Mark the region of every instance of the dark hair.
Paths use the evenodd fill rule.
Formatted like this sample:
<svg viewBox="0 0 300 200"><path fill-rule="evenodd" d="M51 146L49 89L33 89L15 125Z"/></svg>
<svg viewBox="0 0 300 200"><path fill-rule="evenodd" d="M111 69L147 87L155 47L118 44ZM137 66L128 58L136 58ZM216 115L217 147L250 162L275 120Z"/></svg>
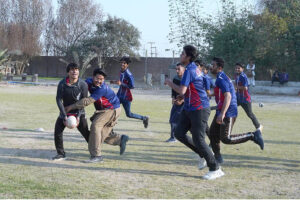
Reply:
<svg viewBox="0 0 300 200"><path fill-rule="evenodd" d="M221 58L215 57L214 56L213 61L215 61L218 67L220 67L224 68L224 60Z"/></svg>
<svg viewBox="0 0 300 200"><path fill-rule="evenodd" d="M179 62L175 65L178 66L183 66L182 63Z"/></svg>
<svg viewBox="0 0 300 200"><path fill-rule="evenodd" d="M194 46L190 45L187 45L183 47L184 52L185 50L186 55L190 57L190 62L192 62L197 58L198 54L197 50Z"/></svg>
<svg viewBox="0 0 300 200"><path fill-rule="evenodd" d="M204 67L204 62L202 60L198 59L194 61L194 62L202 67Z"/></svg>
<svg viewBox="0 0 300 200"><path fill-rule="evenodd" d="M120 61L120 62L124 62L123 61L128 64L131 63L131 59L129 57L125 57L125 56L121 58Z"/></svg>
<svg viewBox="0 0 300 200"><path fill-rule="evenodd" d="M75 63L70 63L68 64L66 69L67 73L72 69L79 69L78 65Z"/></svg>
<svg viewBox="0 0 300 200"><path fill-rule="evenodd" d="M204 68L205 69L209 71L210 69L210 65L205 65Z"/></svg>
<svg viewBox="0 0 300 200"><path fill-rule="evenodd" d="M96 68L93 72L93 76L100 75L104 76L104 78L108 76L99 68Z"/></svg>
<svg viewBox="0 0 300 200"><path fill-rule="evenodd" d="M242 68L244 68L244 65L240 63L237 63L234 65L239 66Z"/></svg>

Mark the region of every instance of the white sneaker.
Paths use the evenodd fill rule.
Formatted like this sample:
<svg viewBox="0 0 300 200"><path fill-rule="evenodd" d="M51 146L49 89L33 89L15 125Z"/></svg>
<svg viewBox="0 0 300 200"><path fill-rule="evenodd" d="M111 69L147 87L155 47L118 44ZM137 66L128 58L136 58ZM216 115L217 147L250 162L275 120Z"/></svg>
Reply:
<svg viewBox="0 0 300 200"><path fill-rule="evenodd" d="M220 169L214 171L209 171L205 176L204 174L203 179L210 180L214 180L214 179L222 177L222 176L226 174L221 170L221 168L218 168Z"/></svg>
<svg viewBox="0 0 300 200"><path fill-rule="evenodd" d="M207 165L207 163L205 159L200 157L199 155L199 161L198 166L199 170L200 170L204 169Z"/></svg>
<svg viewBox="0 0 300 200"><path fill-rule="evenodd" d="M263 125L259 125L261 126L256 130L260 130L261 134L263 130Z"/></svg>

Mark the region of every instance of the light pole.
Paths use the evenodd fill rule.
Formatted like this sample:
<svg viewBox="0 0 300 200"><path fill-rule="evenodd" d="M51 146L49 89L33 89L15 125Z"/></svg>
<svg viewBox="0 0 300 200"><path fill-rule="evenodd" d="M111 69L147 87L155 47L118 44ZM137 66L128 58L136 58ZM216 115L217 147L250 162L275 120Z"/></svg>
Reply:
<svg viewBox="0 0 300 200"><path fill-rule="evenodd" d="M172 60L172 64L174 64L175 50L171 49L165 49L166 52L171 51L172 51L172 57L173 55Z"/></svg>

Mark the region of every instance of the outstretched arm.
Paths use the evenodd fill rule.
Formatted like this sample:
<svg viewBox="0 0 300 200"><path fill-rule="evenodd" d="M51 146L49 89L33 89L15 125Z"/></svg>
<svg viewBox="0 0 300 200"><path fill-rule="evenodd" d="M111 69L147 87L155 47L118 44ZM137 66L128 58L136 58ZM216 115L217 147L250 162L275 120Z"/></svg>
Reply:
<svg viewBox="0 0 300 200"><path fill-rule="evenodd" d="M72 110L79 109L81 109L95 102L96 101L95 99L91 97L86 97L88 98L84 98L69 106L65 107L65 111L68 112Z"/></svg>

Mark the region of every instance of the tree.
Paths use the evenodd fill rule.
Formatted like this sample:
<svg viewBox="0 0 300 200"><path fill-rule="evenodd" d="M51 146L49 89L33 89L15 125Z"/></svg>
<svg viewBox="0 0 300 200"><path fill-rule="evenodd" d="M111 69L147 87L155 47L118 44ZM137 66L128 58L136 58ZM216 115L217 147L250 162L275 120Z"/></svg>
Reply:
<svg viewBox="0 0 300 200"><path fill-rule="evenodd" d="M17 74L21 74L25 69L31 57L40 53L42 48L40 37L44 28L44 24L45 8L48 2L43 0L9 0L3 1L0 5L0 20L1 18L0 27L0 40L1 48L7 49L9 54L13 57L19 61L17 67Z"/></svg>
<svg viewBox="0 0 300 200"><path fill-rule="evenodd" d="M57 17L54 19L49 19L48 28L49 32L47 34L48 47L52 46L54 55L66 55L70 48L79 44L81 40L90 37L92 32L95 30L95 26L96 22L101 21L103 16L102 11L99 5L92 0L58 0L59 6Z"/></svg>
<svg viewBox="0 0 300 200"><path fill-rule="evenodd" d="M168 37L170 42L177 44L178 48L182 48L184 44L192 44L200 49L203 44L203 36L205 30L201 28L201 24L203 24L204 20L201 15L201 0L168 0L169 6L169 15L170 33Z"/></svg>
<svg viewBox="0 0 300 200"><path fill-rule="evenodd" d="M81 67L84 62L97 58L98 66L104 70L107 63L108 59L114 58L118 58L124 56L130 56L134 57L138 56L138 50L140 46L140 33L137 28L125 20L120 18L108 16L107 20L98 22L96 26L97 26L97 30L93 33L91 37L81 42L77 45L70 47L67 55L69 59L74 61L77 56ZM74 52L79 55L74 57Z"/></svg>

